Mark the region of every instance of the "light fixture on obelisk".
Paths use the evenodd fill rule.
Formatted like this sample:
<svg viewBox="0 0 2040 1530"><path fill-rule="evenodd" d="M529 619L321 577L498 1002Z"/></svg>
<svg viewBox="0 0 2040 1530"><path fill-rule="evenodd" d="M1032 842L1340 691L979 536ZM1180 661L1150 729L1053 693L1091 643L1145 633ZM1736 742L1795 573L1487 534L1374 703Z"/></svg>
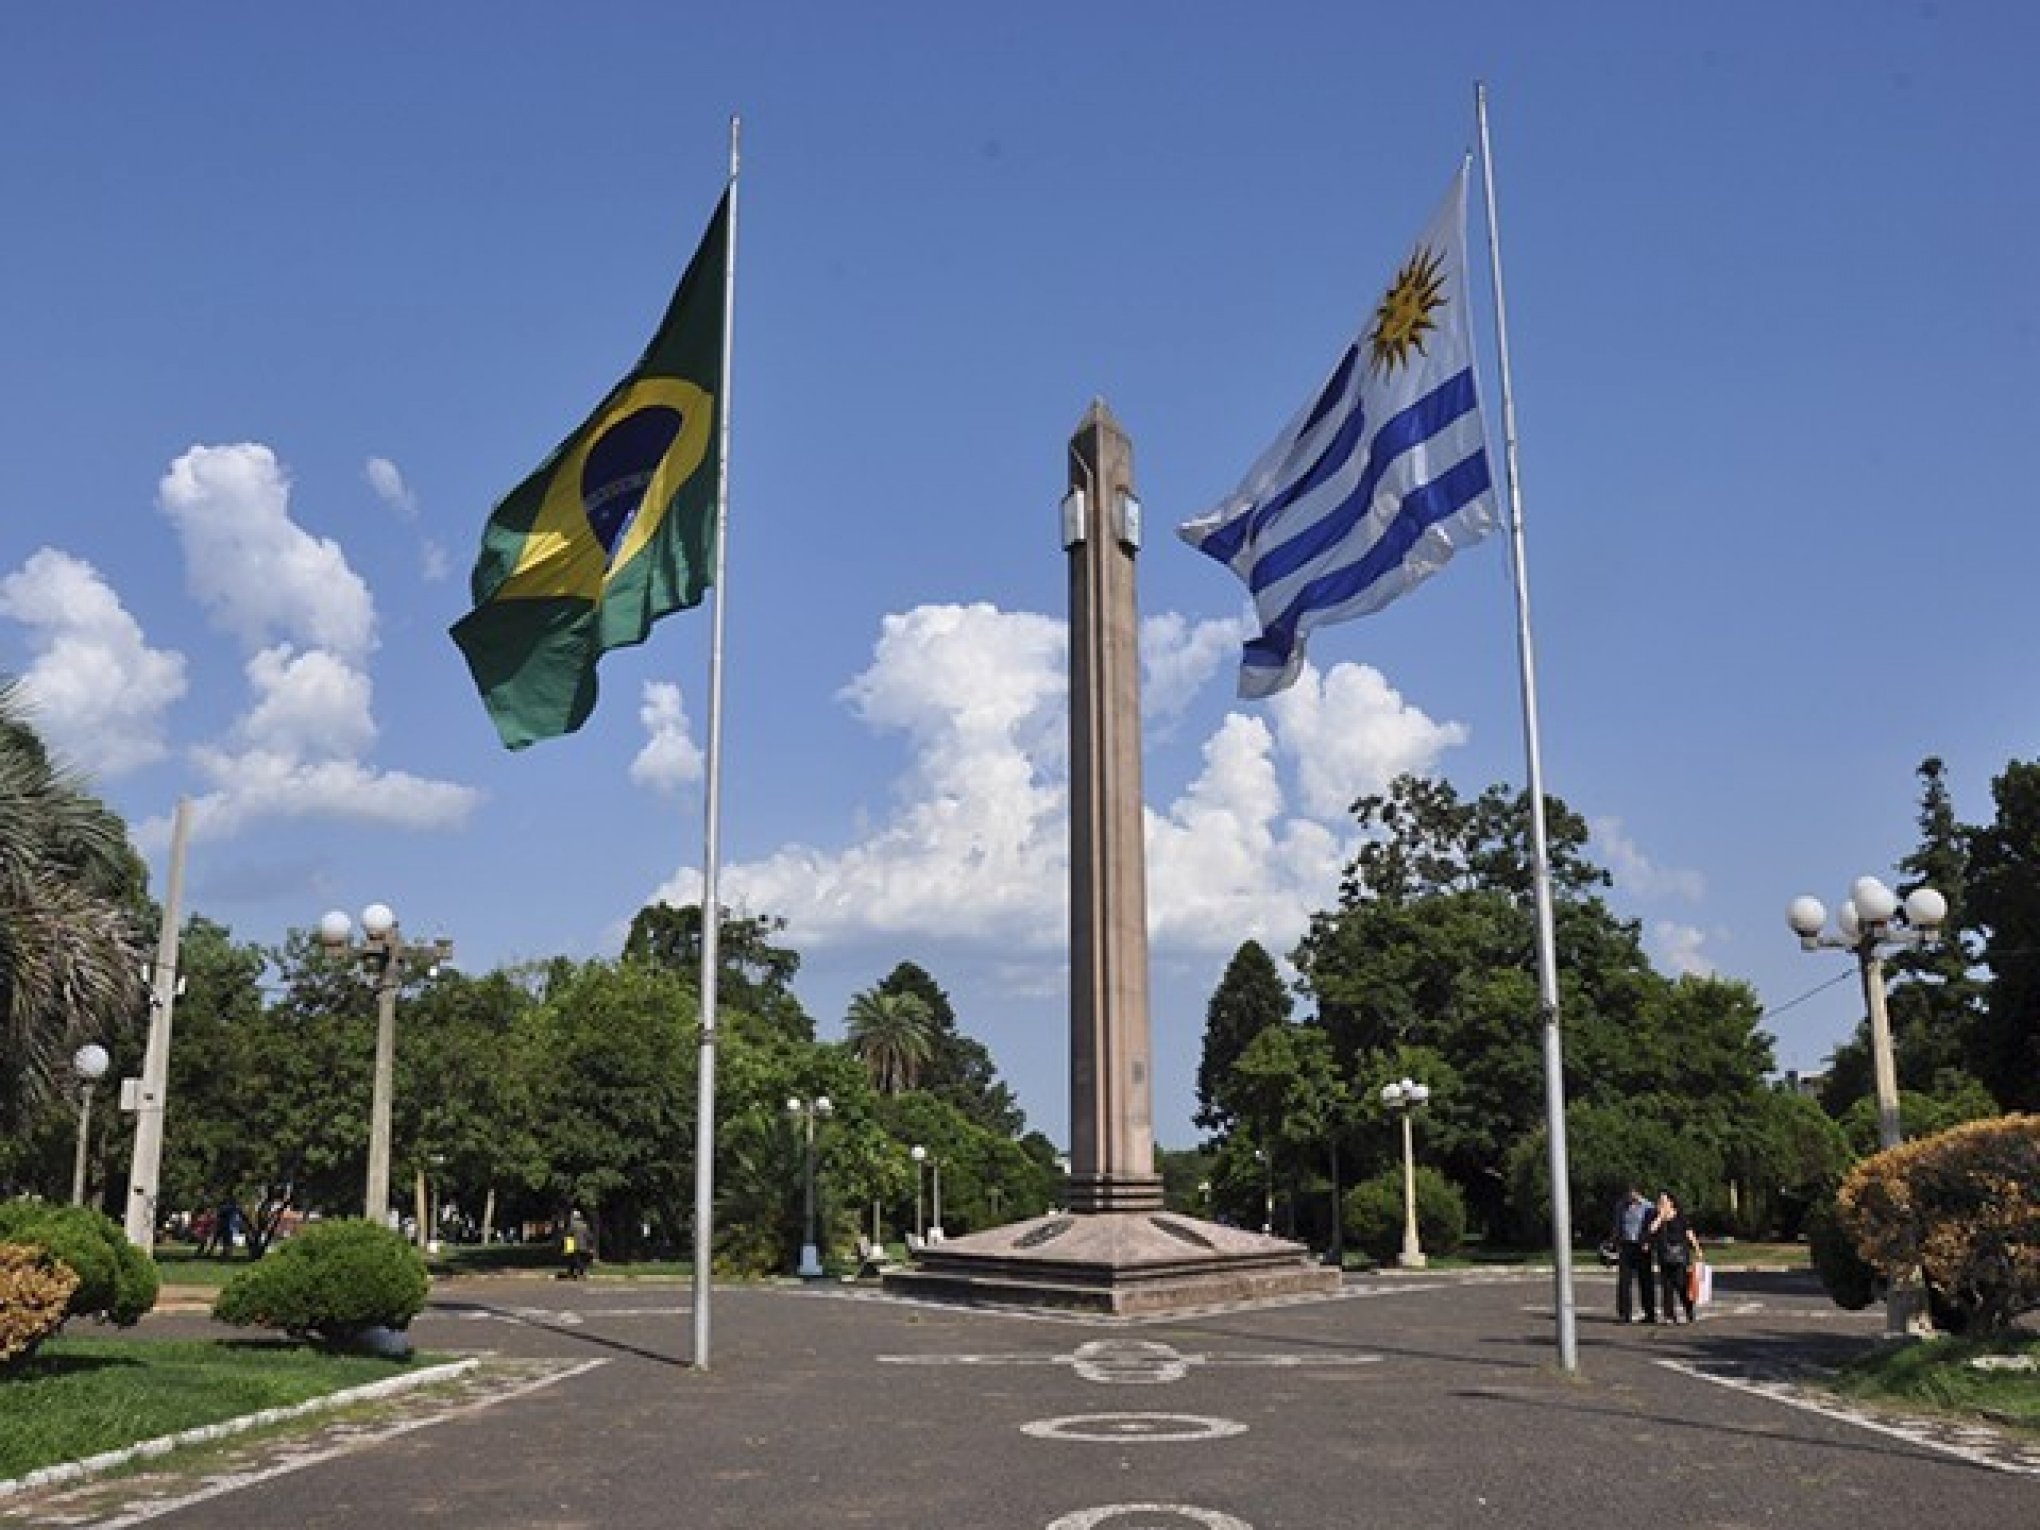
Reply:
<svg viewBox="0 0 2040 1530"><path fill-rule="evenodd" d="M1069 489L1063 505L1063 540L1068 562L1070 623L1070 716L1071 1164L1069 1203L1078 1212L1147 1211L1162 1206L1162 1186L1153 1166L1150 1027L1135 562L1141 541L1141 507L1133 485L1131 443L1102 401L1095 401L1069 445Z"/></svg>

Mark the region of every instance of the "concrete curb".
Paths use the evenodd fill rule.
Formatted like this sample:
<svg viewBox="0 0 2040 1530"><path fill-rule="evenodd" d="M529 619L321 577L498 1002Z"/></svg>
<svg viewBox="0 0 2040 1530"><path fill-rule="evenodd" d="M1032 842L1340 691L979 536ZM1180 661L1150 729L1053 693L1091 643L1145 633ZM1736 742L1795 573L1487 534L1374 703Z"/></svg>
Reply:
<svg viewBox="0 0 2040 1530"><path fill-rule="evenodd" d="M266 1425L289 1420L352 1403L388 1397L467 1374L478 1367L481 1361L471 1358L339 1391L286 1407L269 1409L164 1436L71 1462L58 1463L0 1483L0 1498L89 1477L132 1461L158 1457L182 1447L222 1439Z"/></svg>

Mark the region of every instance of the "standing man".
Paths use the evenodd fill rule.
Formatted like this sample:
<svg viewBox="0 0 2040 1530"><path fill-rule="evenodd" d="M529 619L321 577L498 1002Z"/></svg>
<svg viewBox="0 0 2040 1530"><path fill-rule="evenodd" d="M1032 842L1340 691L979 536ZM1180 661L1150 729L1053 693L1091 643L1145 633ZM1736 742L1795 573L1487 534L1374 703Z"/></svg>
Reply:
<svg viewBox="0 0 2040 1530"><path fill-rule="evenodd" d="M1650 1254L1645 1235L1651 1220L1652 1206L1633 1182L1616 1208L1610 1235L1619 1245L1617 1309L1619 1322L1657 1322ZM1633 1296L1640 1294L1642 1313L1639 1317L1634 1310Z"/></svg>

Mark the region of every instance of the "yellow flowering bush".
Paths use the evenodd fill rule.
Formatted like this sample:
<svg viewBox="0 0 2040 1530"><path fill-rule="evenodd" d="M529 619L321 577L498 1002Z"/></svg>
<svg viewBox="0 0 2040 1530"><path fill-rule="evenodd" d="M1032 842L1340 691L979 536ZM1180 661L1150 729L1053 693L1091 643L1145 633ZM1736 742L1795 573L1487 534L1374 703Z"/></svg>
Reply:
<svg viewBox="0 0 2040 1530"><path fill-rule="evenodd" d="M1837 1213L1862 1258L1889 1278L1918 1269L1942 1312L1964 1331L1985 1334L2001 1330L2021 1313L2040 1306L2040 1115L2014 1115L1974 1122L1883 1152L1856 1165L1837 1195Z"/></svg>
<svg viewBox="0 0 2040 1530"><path fill-rule="evenodd" d="M79 1275L40 1248L11 1243L0 1243L0 1371L27 1357L66 1320L68 1303L79 1282Z"/></svg>

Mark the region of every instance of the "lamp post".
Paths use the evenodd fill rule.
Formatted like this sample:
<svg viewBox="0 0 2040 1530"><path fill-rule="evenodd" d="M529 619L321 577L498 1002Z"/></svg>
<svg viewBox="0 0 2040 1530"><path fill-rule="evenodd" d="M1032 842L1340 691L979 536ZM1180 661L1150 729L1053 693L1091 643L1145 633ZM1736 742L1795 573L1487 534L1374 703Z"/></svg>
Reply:
<svg viewBox="0 0 2040 1530"><path fill-rule="evenodd" d="M1413 1111L1428 1100L1431 1091L1426 1085L1404 1078L1381 1089L1381 1101L1400 1115L1404 1162L1405 1220L1403 1247L1397 1262L1403 1268L1424 1268L1427 1262L1420 1246L1416 1208L1412 1116Z"/></svg>
<svg viewBox="0 0 2040 1530"><path fill-rule="evenodd" d="M83 1206L85 1196L89 1131L94 1083L106 1073L110 1065L110 1055L104 1047L94 1043L87 1043L75 1052L72 1060L73 1068L80 1081L80 1104L71 1201L72 1206Z"/></svg>
<svg viewBox="0 0 2040 1530"><path fill-rule="evenodd" d="M382 1225L388 1223L395 1022L396 1001L406 965L424 965L430 972L451 959L453 944L443 936L426 945L405 945L394 912L384 903L371 903L361 913L361 940L356 945L349 916L337 910L322 915L318 928L319 940L331 951L354 950L376 991L378 1015L371 1103L370 1135L364 1216Z"/></svg>
<svg viewBox="0 0 2040 1530"><path fill-rule="evenodd" d="M798 1270L799 1277L808 1279L819 1278L823 1273L816 1235L815 1178L816 1122L832 1115L832 1103L826 1095L818 1095L809 1100L792 1097L787 1100L787 1112L802 1122L804 1141L803 1161L804 1235Z"/></svg>
<svg viewBox="0 0 2040 1530"><path fill-rule="evenodd" d="M917 1241L926 1241L926 1223L924 1219L923 1182L923 1167L930 1157L924 1145L916 1144L910 1148L909 1155L915 1166L915 1234Z"/></svg>
<svg viewBox="0 0 2040 1530"><path fill-rule="evenodd" d="M1827 911L1815 897L1801 895L1788 908L1788 922L1805 950L1846 949L1856 956L1869 1021L1880 1148L1889 1150L1903 1141L1896 1067L1887 1008L1883 956L1887 950L1919 946L1936 940L1947 915L1946 898L1931 886L1918 887L1903 900L1874 875L1857 878L1836 916L1836 929L1826 930ZM1887 1288L1886 1335L1899 1336L1930 1330L1915 1272L1893 1272Z"/></svg>
<svg viewBox="0 0 2040 1530"><path fill-rule="evenodd" d="M931 1227L938 1238L942 1236L941 1169L940 1161L923 1146L916 1144L909 1153L918 1166L926 1164L931 1180L931 1209L928 1223L920 1229L924 1239ZM917 1166L916 1181L917 1211L916 1218L920 1223L920 1172Z"/></svg>

